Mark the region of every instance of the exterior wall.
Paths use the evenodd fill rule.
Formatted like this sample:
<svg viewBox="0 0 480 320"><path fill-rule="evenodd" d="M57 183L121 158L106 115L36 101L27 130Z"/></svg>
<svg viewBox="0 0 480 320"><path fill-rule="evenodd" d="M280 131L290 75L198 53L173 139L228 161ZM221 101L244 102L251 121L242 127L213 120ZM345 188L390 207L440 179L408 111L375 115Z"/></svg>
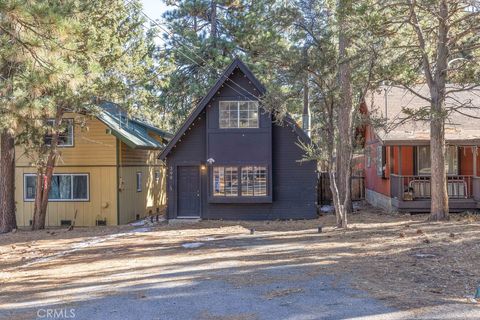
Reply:
<svg viewBox="0 0 480 320"><path fill-rule="evenodd" d="M388 212L393 212L396 210L395 209L392 205L392 200L390 197L372 190L367 189L366 192L366 201L370 204L375 207L381 208Z"/></svg>
<svg viewBox="0 0 480 320"><path fill-rule="evenodd" d="M235 87L235 90L227 86L221 88L186 133L171 151L166 160L168 169L167 187L168 193L168 218L176 218L177 202L177 166L182 165L198 166L200 174L200 217L205 219L295 219L316 218L316 162L299 163L304 151L297 145L299 137L290 127L273 125L269 114L260 112L259 120L260 128L250 129L218 129L218 100L245 100L245 90L256 95L254 88L250 81L237 69L231 76L243 89ZM204 170L200 169L209 157L215 159L215 165L243 165L266 164L269 169L269 195L271 199L254 203L240 199L229 200L228 203L218 203L210 199L212 171L210 167Z"/></svg>
<svg viewBox="0 0 480 320"><path fill-rule="evenodd" d="M86 119L83 130L79 125L75 125L74 130L74 146L59 148L60 152L60 156L57 161L57 166L116 166L116 138L112 135L106 133L107 127L100 121L95 118L76 114L66 114L65 118L71 118L76 119L76 122L80 122L84 119ZM18 166L30 166L30 160L24 154L23 150L17 146L16 153L18 156L16 160Z"/></svg>
<svg viewBox="0 0 480 320"><path fill-rule="evenodd" d="M365 151L366 155L365 160L365 188L387 196L391 195L390 194L390 182L388 178L387 179L377 175L377 147L381 145L379 141L376 137L371 126L367 126L365 130ZM386 168L390 168L390 155L391 149L387 147L387 154L386 152L387 159Z"/></svg>
<svg viewBox="0 0 480 320"><path fill-rule="evenodd" d="M459 161L460 167L459 174L462 175L473 175L474 171L473 166L474 149L470 146L459 147ZM476 154L477 160L476 158L477 165L477 177L480 173L480 153Z"/></svg>
<svg viewBox="0 0 480 320"><path fill-rule="evenodd" d="M74 220L75 210L77 214L75 225L80 226L94 226L97 219L101 220L106 219L108 226L117 224L116 164L116 138L106 133L107 127L97 119L76 114L67 114L64 118L73 118L80 123L84 118L86 126L82 129L78 124L74 128L74 146L59 148L60 156L57 161L54 173L89 173L89 201L50 201L48 205L46 222L46 226L59 226L61 220ZM24 154L22 148L16 147L16 188L17 222L19 226L28 226L33 216L34 203L24 201L24 173L35 173L35 169L30 165L30 161Z"/></svg>
<svg viewBox="0 0 480 320"><path fill-rule="evenodd" d="M132 149L122 142L120 142L119 153L119 214L120 224L124 224L133 221L138 217L144 217L150 214L164 213L166 204L166 180L165 173L166 169L163 165L157 158L158 154L158 150L154 150ZM142 189L139 193L137 190L137 182L136 177L138 172L142 172ZM155 175L156 170L160 173L160 178L156 182Z"/></svg>
<svg viewBox="0 0 480 320"><path fill-rule="evenodd" d="M88 173L89 177L89 201L64 201L58 202L50 201L47 208L46 226L60 226L61 220L73 220L77 210L77 214L75 226L94 226L97 219L102 220L106 219L107 225L113 225L117 224L117 198L116 191L114 187L116 179L116 167L72 167L63 166L55 168L55 173ZM16 167L16 191L15 196L17 208L17 224L20 226L29 226L33 216L34 202L24 201L24 173L35 173L35 168L20 167Z"/></svg>

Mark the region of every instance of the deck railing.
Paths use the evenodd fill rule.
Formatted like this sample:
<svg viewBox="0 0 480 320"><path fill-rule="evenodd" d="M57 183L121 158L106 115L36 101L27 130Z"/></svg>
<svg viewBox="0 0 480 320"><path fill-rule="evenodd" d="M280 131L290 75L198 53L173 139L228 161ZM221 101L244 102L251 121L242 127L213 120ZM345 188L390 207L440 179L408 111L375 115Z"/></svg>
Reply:
<svg viewBox="0 0 480 320"><path fill-rule="evenodd" d="M429 176L399 175L391 174L391 196L400 200L431 199L431 177ZM449 175L447 178L447 191L450 199L465 199L473 197L473 176L469 175Z"/></svg>

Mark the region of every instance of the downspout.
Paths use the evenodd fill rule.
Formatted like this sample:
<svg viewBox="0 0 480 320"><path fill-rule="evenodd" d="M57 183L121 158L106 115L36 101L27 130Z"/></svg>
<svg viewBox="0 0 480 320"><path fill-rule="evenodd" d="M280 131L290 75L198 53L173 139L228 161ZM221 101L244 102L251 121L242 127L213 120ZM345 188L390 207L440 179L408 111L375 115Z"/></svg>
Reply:
<svg viewBox="0 0 480 320"><path fill-rule="evenodd" d="M119 144L120 146L119 140L120 139L116 138L116 186L117 210L117 225L120 225L120 153L119 155L120 151Z"/></svg>

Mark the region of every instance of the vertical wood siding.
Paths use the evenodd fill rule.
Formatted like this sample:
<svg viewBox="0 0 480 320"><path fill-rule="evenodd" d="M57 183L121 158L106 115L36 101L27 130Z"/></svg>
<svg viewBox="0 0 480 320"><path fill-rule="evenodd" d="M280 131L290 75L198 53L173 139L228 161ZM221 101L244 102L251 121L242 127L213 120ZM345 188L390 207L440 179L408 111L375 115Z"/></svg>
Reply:
<svg viewBox="0 0 480 320"><path fill-rule="evenodd" d="M75 211L77 211L76 226L94 226L97 219L100 220L106 219L108 225L113 225L117 224L117 200L116 191L114 187L116 179L116 167L64 167L55 168L55 173L87 173L89 176L89 192L90 200L83 202L70 201L68 202L49 202L47 209L46 226L59 226L61 220L74 220ZM23 177L25 173L35 173L34 168L16 168L16 190L15 197L17 205L17 224L20 226L29 226L29 222L33 216L34 202L24 201L24 182Z"/></svg>
<svg viewBox="0 0 480 320"><path fill-rule="evenodd" d="M132 149L121 141L119 153L119 177L120 181L119 190L119 208L120 224L124 224L135 220L137 216L144 217L150 214L164 213L166 205L166 178L165 174L166 170L162 163L157 159L159 151L155 150ZM138 172L142 172L142 191L138 193L136 177ZM157 170L160 174L160 180L157 182L154 175Z"/></svg>

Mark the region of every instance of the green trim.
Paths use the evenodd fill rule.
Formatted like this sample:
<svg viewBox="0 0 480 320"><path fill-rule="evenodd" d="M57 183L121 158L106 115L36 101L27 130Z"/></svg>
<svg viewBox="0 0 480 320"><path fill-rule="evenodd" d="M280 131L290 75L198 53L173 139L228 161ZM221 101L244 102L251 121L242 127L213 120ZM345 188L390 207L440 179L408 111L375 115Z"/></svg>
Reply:
<svg viewBox="0 0 480 320"><path fill-rule="evenodd" d="M117 176L116 182L115 189L116 187L117 203L117 225L120 225L120 193L119 189L120 175L120 158L119 151L120 141L117 137L116 142L116 178Z"/></svg>

